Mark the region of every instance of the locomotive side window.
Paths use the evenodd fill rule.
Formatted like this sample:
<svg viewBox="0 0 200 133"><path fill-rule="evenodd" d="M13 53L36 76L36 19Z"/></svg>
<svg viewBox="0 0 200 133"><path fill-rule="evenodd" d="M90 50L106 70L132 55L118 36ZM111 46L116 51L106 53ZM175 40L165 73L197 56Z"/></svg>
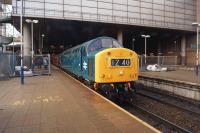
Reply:
<svg viewBox="0 0 200 133"><path fill-rule="evenodd" d="M87 54L85 47L83 47L82 50L82 56L86 56Z"/></svg>

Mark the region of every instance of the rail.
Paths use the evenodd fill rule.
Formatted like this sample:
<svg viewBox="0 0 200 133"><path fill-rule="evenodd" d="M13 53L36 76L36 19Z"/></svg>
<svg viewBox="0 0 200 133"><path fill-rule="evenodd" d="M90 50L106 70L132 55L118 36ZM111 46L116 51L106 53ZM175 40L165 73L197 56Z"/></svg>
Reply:
<svg viewBox="0 0 200 133"><path fill-rule="evenodd" d="M189 101L168 95L163 92L162 93L162 94L158 92L153 91L148 89L144 89L140 88L136 93L139 95L149 98L153 100L158 101L164 104L168 104L169 105L180 109L193 114L200 115L200 107L199 109L200 103L197 103L193 101ZM195 104L192 104L193 103Z"/></svg>
<svg viewBox="0 0 200 133"><path fill-rule="evenodd" d="M141 107L137 105L131 104L135 110L136 109L139 110L140 113L143 113L148 115L153 119L159 121L159 123L161 123L167 126L167 127L171 127L171 130L174 131L180 132L183 133L192 133L192 132L177 125L159 116Z"/></svg>
<svg viewBox="0 0 200 133"><path fill-rule="evenodd" d="M144 108L137 105L133 102L132 104L130 101L129 105L130 104L132 109L132 106L134 110L139 110L137 111L141 114L145 114L148 115L148 119L149 117L152 118L158 125L162 125L160 124L164 125L167 129L171 129L169 130L173 132L176 131L174 132L188 133L192 133L192 132L186 129L184 129L184 128L177 125L176 124L169 121L159 116L154 113L149 111L149 110L144 109ZM104 94L102 93L98 92L102 95ZM89 87L87 84L86 85ZM127 108L126 110L128 111Z"/></svg>

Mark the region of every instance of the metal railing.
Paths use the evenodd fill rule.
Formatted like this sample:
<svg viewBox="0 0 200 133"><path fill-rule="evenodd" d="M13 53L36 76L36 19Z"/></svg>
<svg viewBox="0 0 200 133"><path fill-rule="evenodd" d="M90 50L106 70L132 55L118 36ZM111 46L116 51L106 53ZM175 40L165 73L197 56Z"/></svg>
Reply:
<svg viewBox="0 0 200 133"><path fill-rule="evenodd" d="M24 63L24 74L25 76L42 75L47 75L51 74L51 70L50 63L51 65L50 59L50 55L48 54L44 54L46 55L34 55L33 59L33 63L31 63L31 56L25 56L23 57ZM3 79L8 79L11 77L16 76L20 76L20 63L21 57L18 55L11 53L0 53L0 80Z"/></svg>
<svg viewBox="0 0 200 133"><path fill-rule="evenodd" d="M150 65L157 64L162 67L173 67L178 65L178 57L176 56L146 56L146 58L145 60L145 56L141 55L143 56L140 56L140 58L139 62L140 66L139 66L141 71L144 70L146 70L147 66Z"/></svg>
<svg viewBox="0 0 200 133"><path fill-rule="evenodd" d="M16 55L11 53L0 53L0 80L3 79L7 79L13 76L15 71L14 68L15 70L14 66L16 65L14 65L16 62Z"/></svg>
<svg viewBox="0 0 200 133"><path fill-rule="evenodd" d="M34 55L33 58L31 68L34 76L35 75L40 75L49 74L47 75L51 74L51 69L50 64L51 64L50 60L51 62L50 58L50 54L44 54L42 55Z"/></svg>

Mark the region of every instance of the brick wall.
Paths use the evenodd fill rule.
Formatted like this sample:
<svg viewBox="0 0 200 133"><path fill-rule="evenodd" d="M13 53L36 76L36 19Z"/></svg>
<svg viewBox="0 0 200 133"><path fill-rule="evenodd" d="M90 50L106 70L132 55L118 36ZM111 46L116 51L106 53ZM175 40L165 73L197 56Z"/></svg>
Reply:
<svg viewBox="0 0 200 133"><path fill-rule="evenodd" d="M195 35L188 36L187 38L187 42L185 43L187 43L186 50L186 64L189 66L194 66L196 63L196 53L197 49L191 47L192 44L196 44L196 32ZM200 56L200 48L199 50L199 58ZM200 62L200 57L199 60Z"/></svg>
<svg viewBox="0 0 200 133"><path fill-rule="evenodd" d="M197 21L200 22L200 0L197 0Z"/></svg>

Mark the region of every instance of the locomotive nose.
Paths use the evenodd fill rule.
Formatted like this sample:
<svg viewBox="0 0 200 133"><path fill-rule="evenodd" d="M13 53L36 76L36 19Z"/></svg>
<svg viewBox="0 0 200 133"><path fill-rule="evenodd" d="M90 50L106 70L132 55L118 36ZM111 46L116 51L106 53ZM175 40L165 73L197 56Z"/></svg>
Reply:
<svg viewBox="0 0 200 133"><path fill-rule="evenodd" d="M107 49L98 53L95 58L95 81L98 82L104 83L115 82L124 82L137 80L137 77L134 75L138 72L137 67L138 58L137 60L137 54L134 52L128 49L124 48L109 48L111 49Z"/></svg>

